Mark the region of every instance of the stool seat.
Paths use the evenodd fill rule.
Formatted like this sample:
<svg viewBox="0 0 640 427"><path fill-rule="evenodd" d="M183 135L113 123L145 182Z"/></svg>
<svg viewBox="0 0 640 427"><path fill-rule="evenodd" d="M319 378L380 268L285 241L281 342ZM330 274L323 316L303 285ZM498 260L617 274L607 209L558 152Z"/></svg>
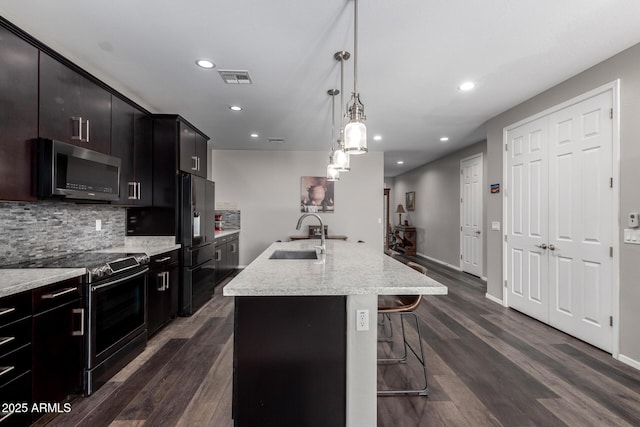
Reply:
<svg viewBox="0 0 640 427"><path fill-rule="evenodd" d="M378 312L383 313L410 311L414 310L419 304L421 300L421 295L380 295L378 298Z"/></svg>

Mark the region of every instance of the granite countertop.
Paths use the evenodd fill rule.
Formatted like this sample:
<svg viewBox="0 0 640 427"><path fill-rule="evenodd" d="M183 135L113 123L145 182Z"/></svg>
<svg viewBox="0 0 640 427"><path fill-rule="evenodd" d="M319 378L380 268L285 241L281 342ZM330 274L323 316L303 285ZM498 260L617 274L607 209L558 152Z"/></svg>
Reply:
<svg viewBox="0 0 640 427"><path fill-rule="evenodd" d="M166 245L154 245L150 246L144 245L135 245L127 246L129 245L114 247L106 248L93 251L93 252L112 253L146 253L149 257L172 251L173 250L182 248L180 244L168 244Z"/></svg>
<svg viewBox="0 0 640 427"><path fill-rule="evenodd" d="M2 278L0 281L0 297L4 297L62 281L81 276L87 273L85 268L27 268L23 269L5 269L1 270Z"/></svg>
<svg viewBox="0 0 640 427"><path fill-rule="evenodd" d="M240 229L231 229L229 230L215 231L214 238L218 238L223 237L230 235L235 234L240 232Z"/></svg>
<svg viewBox="0 0 640 427"><path fill-rule="evenodd" d="M326 241L327 251L324 260L268 259L275 250L313 250L320 241L314 240L302 240L291 242L276 242L271 245L248 266L227 284L222 291L224 296L346 295L365 295L369 294L382 295L447 295L447 287L398 261L364 244L336 240Z"/></svg>

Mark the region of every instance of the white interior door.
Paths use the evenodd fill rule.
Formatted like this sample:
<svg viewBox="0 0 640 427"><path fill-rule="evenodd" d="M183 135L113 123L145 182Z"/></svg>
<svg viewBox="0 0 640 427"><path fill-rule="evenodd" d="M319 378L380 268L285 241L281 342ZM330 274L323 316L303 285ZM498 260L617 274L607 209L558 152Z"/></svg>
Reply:
<svg viewBox="0 0 640 427"><path fill-rule="evenodd" d="M510 306L607 351L613 350L613 329L608 321L613 314L614 269L611 251L615 234L614 196L611 184L613 173L613 122L611 113L613 104L613 88L587 96L536 119L506 130L507 156L506 232L507 300Z"/></svg>
<svg viewBox="0 0 640 427"><path fill-rule="evenodd" d="M508 302L510 306L526 314L545 322L549 320L548 277L548 263L545 248L547 244L548 214L548 117L543 118L527 123L507 132L507 162L508 178L507 217L508 229L507 240Z"/></svg>
<svg viewBox="0 0 640 427"><path fill-rule="evenodd" d="M483 273L482 269L483 265L483 240L482 236L483 230L483 218L482 214L483 206L483 157L481 153L472 157L461 160L461 182L460 186L461 198L461 236L460 240L461 252L461 267L462 271L481 277Z"/></svg>
<svg viewBox="0 0 640 427"><path fill-rule="evenodd" d="M613 243L613 191L611 187L612 167L612 121L609 113L612 107L612 91L607 91L550 115L550 162L549 173L551 185L549 189L549 252L550 324L607 351L612 350L613 332L608 319L612 314L613 260L609 250Z"/></svg>

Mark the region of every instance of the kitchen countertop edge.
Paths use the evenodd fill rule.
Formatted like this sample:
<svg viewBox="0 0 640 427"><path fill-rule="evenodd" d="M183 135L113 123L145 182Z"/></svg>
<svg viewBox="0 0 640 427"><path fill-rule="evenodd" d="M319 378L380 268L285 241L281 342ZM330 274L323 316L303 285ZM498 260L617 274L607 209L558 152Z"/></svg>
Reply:
<svg viewBox="0 0 640 427"><path fill-rule="evenodd" d="M16 294L77 277L82 276L86 274L86 268L34 268L32 269L3 269L2 272L3 277L0 286L0 298Z"/></svg>

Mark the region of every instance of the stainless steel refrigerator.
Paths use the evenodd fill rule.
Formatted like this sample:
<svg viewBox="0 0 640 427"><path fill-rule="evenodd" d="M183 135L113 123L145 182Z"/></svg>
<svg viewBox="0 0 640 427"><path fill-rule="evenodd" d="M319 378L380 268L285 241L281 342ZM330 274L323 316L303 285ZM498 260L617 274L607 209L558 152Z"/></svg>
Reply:
<svg viewBox="0 0 640 427"><path fill-rule="evenodd" d="M213 296L215 284L214 263L214 232L215 186L214 182L189 174L182 174L180 177L181 183L179 220L180 224L180 241L182 245L183 260L181 273L182 277L179 298L179 315L188 316L194 313Z"/></svg>

